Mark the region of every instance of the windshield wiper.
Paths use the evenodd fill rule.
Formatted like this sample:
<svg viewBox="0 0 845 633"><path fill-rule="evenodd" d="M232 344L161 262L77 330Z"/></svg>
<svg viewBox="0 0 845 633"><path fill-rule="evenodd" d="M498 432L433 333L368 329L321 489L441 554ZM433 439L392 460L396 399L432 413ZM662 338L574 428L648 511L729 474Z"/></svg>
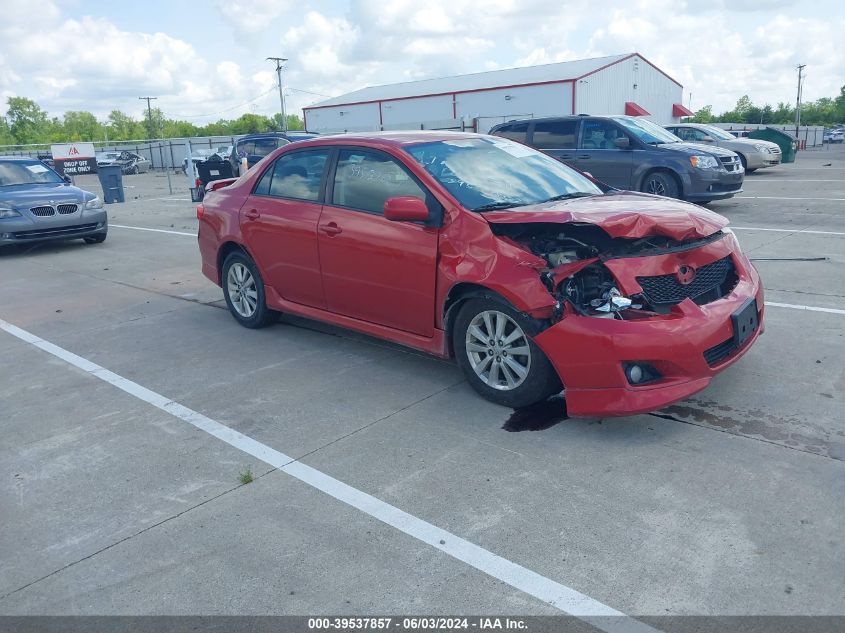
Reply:
<svg viewBox="0 0 845 633"><path fill-rule="evenodd" d="M569 193L566 193L551 197L541 202L541 204L549 202L575 198L588 197L594 196L599 194L590 193L586 192L573 192Z"/></svg>
<svg viewBox="0 0 845 633"><path fill-rule="evenodd" d="M473 208L472 211L479 212L496 210L512 208L517 206L521 206L520 203L516 203L499 201L486 204Z"/></svg>

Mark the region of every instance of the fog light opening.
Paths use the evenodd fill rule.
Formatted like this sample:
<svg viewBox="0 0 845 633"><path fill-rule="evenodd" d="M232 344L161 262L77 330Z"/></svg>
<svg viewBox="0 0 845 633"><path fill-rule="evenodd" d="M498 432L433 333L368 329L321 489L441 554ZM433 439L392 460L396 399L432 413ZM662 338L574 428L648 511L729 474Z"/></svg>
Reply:
<svg viewBox="0 0 845 633"><path fill-rule="evenodd" d="M660 373L651 365L644 363L626 363L624 366L624 372L628 381L632 385L640 385L657 380L661 377Z"/></svg>

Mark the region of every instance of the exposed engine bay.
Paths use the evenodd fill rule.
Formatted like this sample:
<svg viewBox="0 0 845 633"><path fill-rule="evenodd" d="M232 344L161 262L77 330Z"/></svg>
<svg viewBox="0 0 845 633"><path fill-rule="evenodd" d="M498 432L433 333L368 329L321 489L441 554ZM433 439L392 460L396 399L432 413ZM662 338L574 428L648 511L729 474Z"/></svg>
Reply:
<svg viewBox="0 0 845 633"><path fill-rule="evenodd" d="M722 238L725 234L722 230L704 238L680 241L664 236L651 236L639 238L612 238L598 226L589 224L512 223L491 225L495 234L512 242L545 260L549 268L540 273L541 280L560 305L556 318L560 318L567 304L578 315L616 319L641 318L650 314L666 314L675 301L656 292L650 297L646 292L628 297L619 290L617 282L604 262L614 259L657 255L694 249ZM723 278L719 279L717 270L712 284L698 295L689 297L698 303L700 298L711 300L722 296L725 289L735 284L735 278L729 278L726 262Z"/></svg>

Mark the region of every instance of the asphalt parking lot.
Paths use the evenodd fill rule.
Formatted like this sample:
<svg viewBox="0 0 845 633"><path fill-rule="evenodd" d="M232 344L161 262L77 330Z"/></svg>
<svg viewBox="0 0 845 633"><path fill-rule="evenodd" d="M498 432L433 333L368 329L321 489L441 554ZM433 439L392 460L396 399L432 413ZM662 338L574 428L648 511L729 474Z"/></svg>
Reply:
<svg viewBox="0 0 845 633"><path fill-rule="evenodd" d="M727 216L762 274L767 292L766 331L743 360L720 375L705 392L655 414L600 420L540 419L508 424L512 411L484 401L467 386L457 366L379 341L297 318L259 331L244 330L227 313L220 290L200 274L195 215L183 175L173 175L173 196L162 173L126 177L127 203L109 206L111 229L105 244L53 243L0 253L0 429L0 509L0 614L517 614L740 615L845 615L845 338L845 148L801 151L797 162L747 175L743 195L709 207ZM95 178L80 177L77 184L99 192ZM250 469L255 480L243 485L238 476Z"/></svg>

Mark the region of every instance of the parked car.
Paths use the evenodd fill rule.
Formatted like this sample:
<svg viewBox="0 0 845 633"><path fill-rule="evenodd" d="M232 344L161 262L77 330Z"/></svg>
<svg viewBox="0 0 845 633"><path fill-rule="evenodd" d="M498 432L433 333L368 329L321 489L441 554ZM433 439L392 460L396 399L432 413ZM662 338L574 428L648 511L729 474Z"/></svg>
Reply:
<svg viewBox="0 0 845 633"><path fill-rule="evenodd" d="M214 183L197 209L202 272L221 287L233 318L248 329L271 324L277 311L329 322L457 361L473 388L491 401L511 407L526 407L564 389L570 416L626 415L660 408L704 389L715 375L742 356L761 332L764 304L760 278L722 216L683 201L602 187L548 155L504 138L466 133L432 132L387 132L319 138L281 147L240 179Z"/></svg>
<svg viewBox="0 0 845 633"><path fill-rule="evenodd" d="M92 193L71 185L68 178L64 178L37 159L12 157L0 157L0 246L48 240L63 240L81 238L88 243L101 243L106 239L108 227L107 214L99 197Z"/></svg>
<svg viewBox="0 0 845 633"><path fill-rule="evenodd" d="M132 174L145 173L149 171L151 164L150 160L136 153L123 150L125 151L110 151L97 154L96 157L98 167L103 166L117 165L121 166L123 174Z"/></svg>
<svg viewBox="0 0 845 633"><path fill-rule="evenodd" d="M730 150L738 154L746 173L751 173L761 168L776 166L781 163L781 148L775 143L761 139L739 138L716 126L691 123L666 125L666 129L686 142L713 145Z"/></svg>
<svg viewBox="0 0 845 633"><path fill-rule="evenodd" d="M197 164L206 160L211 156L215 154L215 150L208 148L201 148L192 150L191 161L195 167ZM186 174L187 172L187 164L188 160L187 157L182 161L182 172ZM227 154L225 158L229 158Z"/></svg>
<svg viewBox="0 0 845 633"><path fill-rule="evenodd" d="M491 134L516 140L538 149L618 189L638 191L703 203L729 198L742 191L744 172L739 158L734 152L716 147L706 147L685 143L663 128L645 119L629 116L592 116L581 115L507 122L493 127Z"/></svg>
<svg viewBox="0 0 845 633"><path fill-rule="evenodd" d="M828 143L841 143L845 142L845 131L841 130L833 129L825 130L823 134L823 142Z"/></svg>
<svg viewBox="0 0 845 633"><path fill-rule="evenodd" d="M229 158L235 175L240 176L241 159L246 157L249 169L270 153L279 147L290 143L315 138L316 134L294 131L284 132L272 132L249 135L237 140Z"/></svg>

